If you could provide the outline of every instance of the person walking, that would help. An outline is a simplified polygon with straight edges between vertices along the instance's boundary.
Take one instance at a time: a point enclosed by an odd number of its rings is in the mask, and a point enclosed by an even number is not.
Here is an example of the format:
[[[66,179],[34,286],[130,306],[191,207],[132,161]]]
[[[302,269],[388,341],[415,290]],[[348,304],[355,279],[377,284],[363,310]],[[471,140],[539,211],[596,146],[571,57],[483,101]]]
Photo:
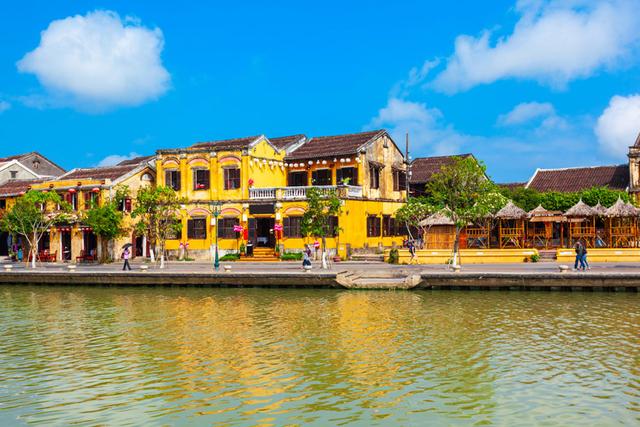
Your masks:
[[[411,256],[409,263],[412,264],[416,259],[416,248],[414,242],[411,240],[409,240],[407,244],[408,249]]]
[[[131,267],[129,261],[131,253],[129,247],[126,247],[123,252],[122,255],[124,262],[122,270],[124,271],[127,270],[131,271]]]
[[[305,244],[305,247],[303,251],[303,257],[302,268],[305,269],[310,269],[312,265],[311,260],[311,249],[310,249],[308,244]]]
[[[587,260],[587,253],[588,253],[586,245],[583,245],[583,252],[581,262],[582,269],[583,271],[588,270],[590,270],[590,268],[589,264]]]
[[[573,270],[575,271],[580,269],[584,269],[584,262],[583,255],[585,251],[585,250],[584,246],[580,240],[578,240],[575,245],[574,247],[576,255]]]

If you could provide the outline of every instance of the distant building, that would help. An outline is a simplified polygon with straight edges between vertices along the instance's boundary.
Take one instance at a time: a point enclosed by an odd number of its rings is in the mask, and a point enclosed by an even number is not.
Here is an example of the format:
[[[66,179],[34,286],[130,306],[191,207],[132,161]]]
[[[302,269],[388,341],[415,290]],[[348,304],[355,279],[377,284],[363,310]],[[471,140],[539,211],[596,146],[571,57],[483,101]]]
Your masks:
[[[51,178],[59,176],[66,171],[53,162],[37,152],[32,152],[0,158],[0,185],[10,180],[40,179]]]
[[[621,165],[581,167],[551,169],[537,169],[524,188],[529,188],[541,192],[555,191],[558,192],[576,192],[586,190],[595,187],[606,187],[613,190],[627,191],[629,187],[629,167],[626,163]]]
[[[472,154],[468,153],[463,154],[444,156],[420,157],[413,160],[409,166],[409,180],[410,196],[416,197],[425,195],[425,186],[431,179],[434,174],[440,172],[443,167],[453,164],[455,159],[460,157],[465,158],[470,157],[475,158]]]

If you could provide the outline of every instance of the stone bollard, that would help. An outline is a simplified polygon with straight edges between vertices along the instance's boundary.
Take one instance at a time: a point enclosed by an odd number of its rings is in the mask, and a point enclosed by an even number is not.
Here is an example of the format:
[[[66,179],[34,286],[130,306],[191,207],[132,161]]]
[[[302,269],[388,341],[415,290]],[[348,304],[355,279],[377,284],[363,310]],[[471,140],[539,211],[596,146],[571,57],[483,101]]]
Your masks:
[[[140,268],[140,270],[144,272],[145,271],[147,271],[149,267],[147,266],[149,265],[141,265]]]
[[[569,271],[570,270],[569,266],[565,265],[559,265],[558,268],[560,273],[565,273]]]
[[[6,272],[8,272],[12,271],[13,265],[11,264],[5,264],[3,267]]]
[[[232,270],[232,266],[230,265],[224,265],[223,268],[225,272],[230,272]]]
[[[456,273],[459,273],[461,270],[461,266],[459,265],[454,265],[456,266],[451,266],[451,270]]]
[[[67,265],[67,268],[69,272],[73,272],[76,271],[76,265],[74,264],[71,264]]]

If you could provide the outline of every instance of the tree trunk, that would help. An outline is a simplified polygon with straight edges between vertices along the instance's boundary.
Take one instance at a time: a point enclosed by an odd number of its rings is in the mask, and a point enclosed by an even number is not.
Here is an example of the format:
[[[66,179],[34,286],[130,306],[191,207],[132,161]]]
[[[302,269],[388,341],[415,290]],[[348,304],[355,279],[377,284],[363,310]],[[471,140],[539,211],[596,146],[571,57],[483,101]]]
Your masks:
[[[322,249],[321,254],[322,268],[324,269],[328,269],[328,266],[326,256],[326,237],[324,236],[322,236]]]
[[[37,233],[34,232],[33,237],[33,242],[29,241],[30,247],[31,263],[32,269],[36,269],[36,261],[38,246],[38,242]]]
[[[458,265],[459,253],[459,243],[461,228],[456,225],[455,230],[455,237],[453,251],[453,255],[452,266],[456,268],[459,264]]]
[[[106,239],[101,237],[100,239],[101,247],[101,252],[100,263],[105,264],[108,260],[108,254],[109,250],[108,249],[108,245],[109,241]]]

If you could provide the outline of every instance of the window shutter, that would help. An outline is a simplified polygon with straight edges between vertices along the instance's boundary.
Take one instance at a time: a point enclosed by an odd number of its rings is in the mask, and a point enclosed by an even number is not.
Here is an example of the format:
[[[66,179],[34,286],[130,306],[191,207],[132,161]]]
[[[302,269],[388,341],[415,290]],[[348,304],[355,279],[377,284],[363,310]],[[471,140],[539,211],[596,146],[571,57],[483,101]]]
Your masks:
[[[290,219],[289,217],[285,217],[284,219],[283,217],[283,226],[284,236],[286,237],[290,237],[291,232],[290,227]]]

